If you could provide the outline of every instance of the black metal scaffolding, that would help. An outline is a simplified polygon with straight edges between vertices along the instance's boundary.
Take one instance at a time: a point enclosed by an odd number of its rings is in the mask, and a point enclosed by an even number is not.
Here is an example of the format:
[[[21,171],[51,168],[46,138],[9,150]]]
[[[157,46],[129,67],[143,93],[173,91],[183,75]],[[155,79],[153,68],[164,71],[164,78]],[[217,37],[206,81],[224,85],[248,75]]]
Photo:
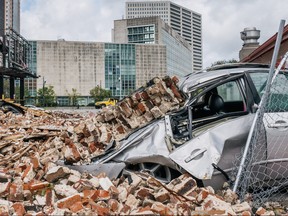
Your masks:
[[[8,29],[3,36],[0,36],[0,95],[0,99],[4,99],[4,78],[8,78],[10,83],[9,93],[10,99],[14,100],[15,90],[15,80],[20,78],[20,103],[24,106],[24,79],[27,77],[37,78],[37,76],[33,74],[29,67],[30,66],[31,68],[32,52],[31,46],[27,40],[15,31],[12,29]]]

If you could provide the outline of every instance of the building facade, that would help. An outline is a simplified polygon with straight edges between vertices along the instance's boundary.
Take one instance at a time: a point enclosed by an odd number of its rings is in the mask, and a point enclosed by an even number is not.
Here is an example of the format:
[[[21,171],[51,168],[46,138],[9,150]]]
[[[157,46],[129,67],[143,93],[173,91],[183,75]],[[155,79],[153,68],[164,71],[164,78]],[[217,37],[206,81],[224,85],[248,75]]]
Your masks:
[[[159,17],[153,16],[154,17],[139,18],[116,20],[114,22],[114,28],[113,41],[116,43],[143,44],[143,46],[151,44],[155,44],[164,45],[166,48],[166,58],[165,60],[167,68],[166,75],[182,77],[192,72],[192,67],[191,60],[192,56],[191,47],[188,42],[184,39],[166,23]],[[145,73],[155,73],[155,71],[149,71],[149,70]],[[161,61],[164,62],[163,58]]]
[[[72,92],[72,88],[76,89],[80,96],[78,100],[80,105],[85,105],[94,102],[90,95],[90,90],[97,86],[104,88],[111,91],[113,97],[122,98],[144,84],[150,79],[156,76],[162,77],[167,74],[166,53],[166,47],[163,45],[120,44],[112,43],[90,42],[76,42],[60,40],[56,41],[31,41],[33,48],[36,52],[32,60],[32,69],[36,71],[38,76],[36,89],[33,87],[35,80],[31,79],[27,84],[30,92],[35,97],[35,93],[45,85],[47,87],[52,85],[57,96],[57,104],[61,106],[66,106],[70,105],[69,96]]]
[[[94,102],[90,95],[90,91],[97,86],[111,91],[113,97],[122,98],[142,86],[148,81],[155,77],[163,77],[166,75],[182,77],[192,72],[191,57],[191,45],[186,41],[166,23],[162,21],[159,17],[149,17],[147,18],[141,18],[118,20],[115,21],[114,34],[114,43],[88,42],[77,42],[61,40],[55,41],[31,41],[32,51],[31,71],[41,77],[36,80],[34,79],[27,79],[27,85],[31,99],[36,98],[37,91],[45,86],[53,86],[55,92],[57,96],[57,104],[61,106],[69,106],[69,94],[71,95],[72,89],[76,89],[80,96],[78,102],[81,106]]]
[[[202,69],[202,16],[198,13],[174,3],[169,1],[128,1],[125,8],[126,18],[128,19],[141,17],[145,17],[158,16],[189,43],[192,47],[192,67],[193,71],[197,71]]]

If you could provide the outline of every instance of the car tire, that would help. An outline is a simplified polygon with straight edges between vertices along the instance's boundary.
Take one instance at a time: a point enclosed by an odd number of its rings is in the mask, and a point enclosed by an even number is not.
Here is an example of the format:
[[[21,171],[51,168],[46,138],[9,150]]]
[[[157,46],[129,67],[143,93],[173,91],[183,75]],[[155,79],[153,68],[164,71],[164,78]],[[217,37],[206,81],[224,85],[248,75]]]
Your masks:
[[[104,104],[100,106],[102,107],[100,108],[103,108],[107,106]]]

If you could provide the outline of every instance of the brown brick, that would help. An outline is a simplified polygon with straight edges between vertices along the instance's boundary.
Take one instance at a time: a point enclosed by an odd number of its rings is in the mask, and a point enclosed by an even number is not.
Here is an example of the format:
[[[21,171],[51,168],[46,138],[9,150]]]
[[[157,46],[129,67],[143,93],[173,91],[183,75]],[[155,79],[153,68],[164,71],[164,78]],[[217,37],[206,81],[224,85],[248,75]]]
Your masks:
[[[38,151],[35,155],[30,158],[31,164],[32,162],[33,168],[34,170],[39,168],[41,166],[40,161],[40,157]]]
[[[120,210],[119,213],[121,214],[128,215],[130,213],[131,209],[131,207],[125,204],[123,204],[121,208],[120,206]]]
[[[81,191],[86,190],[93,189],[93,185],[92,184],[89,180],[85,179],[80,179],[80,180],[76,182],[73,184],[73,188],[77,190],[79,192],[83,192]]]
[[[3,216],[9,216],[9,209],[8,205],[0,205],[0,215]]]
[[[141,102],[139,102],[135,110],[138,114],[139,112],[139,116],[140,115],[144,114],[147,110],[145,104]]]
[[[155,98],[155,94],[157,97],[160,92],[159,88],[157,87],[159,86],[155,86],[154,84],[154,86],[147,88],[146,91],[148,94],[152,99]]]
[[[209,194],[205,200],[204,201],[202,205],[202,210],[208,211],[211,210],[225,210],[227,214],[235,215],[236,214],[233,210],[230,203],[226,203],[226,202],[218,198],[217,196]]]
[[[68,197],[78,193],[78,192],[73,186],[67,185],[63,183],[59,184],[57,184],[54,186],[54,190],[56,194],[61,196],[62,197]],[[79,192],[81,192],[80,190]]]
[[[55,167],[54,167],[48,170],[48,171],[45,176],[45,179],[49,182],[51,183],[52,182],[56,181],[61,178],[63,178],[70,174],[70,172],[68,168],[67,167],[57,166]]]
[[[143,200],[148,199],[155,199],[153,195],[153,190],[146,188],[143,187],[136,191],[135,196],[136,194],[136,198]]]
[[[128,194],[128,192],[127,188],[122,185],[121,185],[117,187],[118,191],[119,191],[118,200],[121,202],[125,202],[127,198]]]
[[[243,211],[241,214],[241,216],[251,216],[252,215],[250,211]]]
[[[158,215],[158,214],[153,212],[150,208],[151,207],[147,206],[143,208],[141,207],[135,210],[131,211],[131,213],[129,214],[134,215]]]
[[[134,195],[130,194],[129,194],[125,203],[126,205],[130,206],[131,209],[135,209],[140,205],[141,201],[137,199]]]
[[[162,101],[161,97],[159,96],[156,97],[151,100],[151,102],[156,106],[160,106]]]
[[[164,203],[169,201],[170,199],[170,191],[169,193],[166,189],[162,188],[158,191],[158,192],[154,194],[155,199],[159,202],[160,202]]]
[[[72,142],[70,142],[67,147],[70,149],[70,153],[68,150],[67,153],[65,151],[65,159],[70,162],[76,162],[80,161],[81,157],[81,155],[76,145]]]
[[[19,182],[14,183],[14,182],[10,185],[9,192],[9,197],[8,199],[12,201],[23,201],[24,197],[23,192],[23,187],[21,183]]]
[[[162,101],[161,106],[160,104],[159,108],[161,111],[161,112],[165,114],[166,113],[171,109],[171,103],[170,103],[166,101]]]
[[[123,101],[119,103],[119,107],[122,114],[123,113],[125,116],[125,117],[129,118],[132,114],[133,112],[131,107],[124,101]]]
[[[147,107],[147,110],[145,111],[150,110],[154,107],[154,106],[153,102],[150,100],[144,102],[146,107]]]
[[[174,85],[173,85],[170,87],[175,97],[181,102],[184,100],[178,88]]]
[[[246,202],[243,202],[238,204],[232,205],[232,209],[233,209],[236,214],[237,212],[237,214],[242,212],[247,211],[251,212],[252,210],[250,205]]]
[[[144,90],[144,91],[140,93],[142,101],[143,100],[145,100],[145,101],[150,99],[150,98],[147,92]]]
[[[114,213],[118,212],[119,206],[119,202],[115,199],[110,199],[109,201],[108,199],[108,204],[110,211]]]
[[[83,206],[81,201],[77,201],[79,202],[76,202],[68,208],[70,209],[73,213],[76,213],[83,209]]]
[[[33,165],[28,165],[26,169],[24,171],[22,175],[23,182],[26,183],[30,182],[35,176],[35,172],[33,170]]]
[[[45,198],[46,206],[52,206],[54,204],[55,200],[55,194],[53,190],[51,189],[47,189],[45,194]]]
[[[196,215],[194,216],[199,215],[203,216],[218,215],[226,215],[226,211],[224,210],[212,210],[206,211],[196,210],[198,211],[193,211],[192,210],[191,215]]]
[[[0,183],[0,196],[2,197],[6,197],[9,193],[9,189],[11,185],[11,182],[6,182],[4,183]]]
[[[185,203],[178,203],[177,205],[176,203],[177,214],[180,215],[191,215],[191,210],[189,205]]]
[[[26,212],[25,208],[24,207],[23,203],[17,202],[13,204],[12,207],[14,210],[16,214],[16,215],[21,216],[25,214]]]
[[[200,191],[196,198],[197,202],[200,203],[204,201],[207,197],[209,193],[209,191],[204,188],[200,188]]]
[[[189,175],[185,174],[182,175],[176,179],[173,180],[166,186],[170,189],[181,195],[184,195],[191,192],[192,191],[196,189],[197,185],[196,181]]]
[[[160,109],[158,109],[160,108],[156,106],[154,107],[150,110],[151,112],[154,117],[155,119],[156,117],[156,119],[161,117],[164,116],[164,115]]]
[[[98,200],[109,200],[111,198],[110,193],[109,191],[101,190],[97,190]]]
[[[33,198],[32,193],[30,190],[23,190],[23,194],[25,202],[26,201],[32,201]]]
[[[139,102],[141,101],[141,94],[138,92],[136,92],[135,95],[136,100]]]
[[[110,121],[116,118],[115,117],[113,110],[111,110],[112,108],[111,109],[107,109],[106,113],[105,111],[104,113],[104,117],[106,122]]]
[[[131,97],[127,97],[123,100],[128,104],[129,107],[133,108],[134,106],[134,102],[132,98]]]
[[[57,207],[60,208],[68,208],[77,202],[81,201],[81,198],[79,194],[74,194],[76,195],[73,195],[69,197],[62,199],[57,202]]]
[[[36,173],[35,178],[37,180],[43,179],[42,178],[45,174],[46,173],[42,170],[40,170]]]
[[[164,215],[166,216],[167,215],[171,215],[171,216],[175,214],[167,207],[168,206],[161,204],[163,203],[157,202],[156,202],[152,205],[151,209],[152,211],[164,216]]]
[[[262,207],[259,207],[256,212],[255,214],[259,216],[264,215],[266,215],[267,210]]]
[[[96,200],[98,196],[98,194],[97,190],[83,190],[83,197],[86,198],[94,200]]]
[[[126,130],[123,125],[117,125],[116,130],[119,134],[125,134],[126,132]]]
[[[39,183],[34,183],[29,185],[29,189],[32,190],[41,190],[50,186],[50,183],[48,182],[41,182]]]
[[[100,206],[102,205],[94,204],[96,205],[91,205],[91,208],[96,211],[97,214],[103,216],[109,215],[109,209],[105,207]]]
[[[231,204],[235,203],[238,198],[237,194],[232,191],[232,190],[228,188],[228,189],[224,191],[223,197],[225,201],[231,203]]]

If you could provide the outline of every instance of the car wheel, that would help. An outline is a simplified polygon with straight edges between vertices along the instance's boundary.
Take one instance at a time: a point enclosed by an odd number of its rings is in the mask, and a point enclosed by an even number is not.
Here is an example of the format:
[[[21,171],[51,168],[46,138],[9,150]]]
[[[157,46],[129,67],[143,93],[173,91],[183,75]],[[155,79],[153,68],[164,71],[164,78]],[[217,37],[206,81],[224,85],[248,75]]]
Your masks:
[[[100,106],[102,107],[100,108],[103,108],[107,106],[104,104]]]
[[[141,172],[145,172],[149,174],[158,180],[164,183],[168,183],[175,178],[179,177],[182,174],[179,172],[169,167],[154,163],[138,163],[140,164],[136,164],[132,165],[132,164],[127,165],[122,174],[124,175],[124,176],[130,172],[136,171]]]

